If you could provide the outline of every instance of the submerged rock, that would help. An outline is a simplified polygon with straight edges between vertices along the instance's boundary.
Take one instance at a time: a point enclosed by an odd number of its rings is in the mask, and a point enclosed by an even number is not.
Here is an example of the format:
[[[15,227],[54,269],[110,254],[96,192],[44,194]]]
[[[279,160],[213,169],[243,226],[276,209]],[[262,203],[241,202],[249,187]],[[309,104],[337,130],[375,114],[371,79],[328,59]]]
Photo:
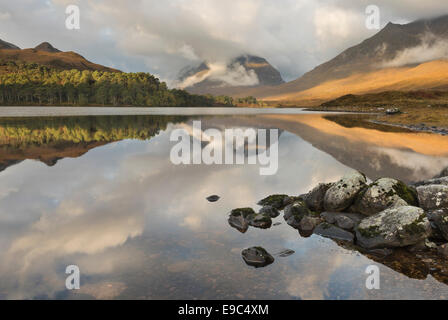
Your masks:
[[[325,195],[329,188],[334,184],[331,183],[327,183],[329,184],[320,184],[312,190],[307,194],[303,196],[303,198],[305,202],[309,209],[317,212],[321,212],[324,211],[324,201]]]
[[[366,185],[367,180],[364,174],[357,171],[346,175],[339,181],[329,188],[326,193],[324,199],[324,207],[326,211],[334,211],[339,212],[344,210],[351,206],[356,196]]]
[[[279,253],[278,254],[279,257],[287,257],[292,255],[296,252],[294,250],[286,249],[284,250]]]
[[[414,206],[418,206],[418,199],[417,192],[413,189],[407,186],[403,182],[390,178],[381,178],[372,183],[372,184],[360,192],[351,211],[354,211],[369,216],[376,214],[390,207],[407,206],[409,205]]]
[[[321,223],[320,225],[315,228],[314,233],[323,237],[328,238],[335,240],[345,241],[349,242],[353,242],[354,240],[354,235],[351,233],[347,231],[333,225],[326,223]]]
[[[362,247],[366,248],[397,247],[403,247],[415,244],[427,238],[431,233],[431,228],[430,223],[423,209],[411,206],[403,206],[401,207],[387,209],[375,215],[362,220],[356,229],[357,243]]]
[[[243,259],[247,265],[257,268],[265,267],[268,265],[272,264],[275,260],[264,248],[260,247],[251,247],[253,248],[249,248],[242,251],[242,255]]]
[[[259,212],[259,214],[265,215],[271,217],[271,218],[275,218],[279,216],[280,214],[280,212],[275,208],[271,206],[266,206],[262,208],[261,208]]]
[[[418,197],[419,199],[420,207],[426,210],[434,210],[439,209],[448,208],[448,186],[444,185],[429,185],[425,186],[421,186],[417,188]]]
[[[258,205],[263,206],[270,206],[276,209],[280,210],[284,208],[285,206],[284,204],[286,199],[290,197],[287,195],[272,195],[263,199],[258,202]]]
[[[217,202],[220,198],[220,197],[216,195],[213,195],[206,198],[206,200],[209,200],[207,201],[214,203],[212,202]]]

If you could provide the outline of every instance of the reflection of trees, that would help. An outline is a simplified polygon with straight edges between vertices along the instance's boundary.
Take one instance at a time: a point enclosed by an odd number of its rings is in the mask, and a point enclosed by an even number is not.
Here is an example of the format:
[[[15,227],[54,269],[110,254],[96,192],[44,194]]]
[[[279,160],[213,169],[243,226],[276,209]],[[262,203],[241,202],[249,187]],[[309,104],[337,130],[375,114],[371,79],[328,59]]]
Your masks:
[[[29,158],[39,160],[50,166],[55,165],[59,159],[69,157],[73,158],[81,156],[92,149],[112,142],[127,139],[148,140],[166,128],[167,124],[183,121],[186,117],[176,116],[143,116],[138,116],[61,117],[43,118],[16,118],[0,119],[0,171]]]
[[[74,143],[99,142],[108,142],[129,139],[147,140],[159,133],[160,130],[164,130],[169,122],[175,122],[180,121],[183,117],[173,116],[156,117],[154,116],[102,116],[100,117],[64,117],[42,118],[12,118],[0,120],[0,143],[2,146],[19,147],[25,147],[31,145],[58,144],[70,142]]]

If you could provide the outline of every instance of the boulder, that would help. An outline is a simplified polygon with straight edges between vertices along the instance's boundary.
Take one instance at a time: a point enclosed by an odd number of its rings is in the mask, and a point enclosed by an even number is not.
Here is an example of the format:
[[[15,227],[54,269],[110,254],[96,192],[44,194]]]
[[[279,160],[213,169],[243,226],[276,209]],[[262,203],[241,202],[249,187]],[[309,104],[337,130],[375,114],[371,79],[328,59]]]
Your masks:
[[[280,212],[278,210],[271,206],[266,206],[262,208],[261,208],[259,212],[259,214],[266,215],[264,216],[269,216],[271,218],[275,218],[279,216],[280,214]]]
[[[329,183],[330,184],[320,184],[307,194],[303,196],[303,198],[305,202],[309,209],[317,212],[321,212],[324,211],[324,201],[325,195],[328,190],[333,184]]]
[[[248,230],[249,226],[249,224],[247,219],[250,215],[251,216],[255,215],[255,211],[251,208],[238,208],[240,209],[236,209],[232,210],[228,219],[228,222],[230,226],[236,229],[242,233],[244,233]]]
[[[434,225],[440,235],[446,240],[448,240],[448,209],[444,209],[446,210],[440,209],[442,210],[436,210],[428,212],[427,215],[429,219]]]
[[[336,218],[336,225],[341,228],[345,230],[353,230],[353,229],[355,226],[355,222],[351,219],[346,216],[342,215],[341,215]]]
[[[448,186],[448,176],[443,176],[445,177],[437,177],[432,179],[426,180],[421,181],[413,184],[413,186],[417,187],[421,186],[434,185],[444,185]]]
[[[417,193],[413,188],[406,186],[403,182],[389,178],[382,178],[377,180],[365,189],[360,192],[356,199],[353,208],[350,210],[369,216],[376,214],[390,207],[407,206],[418,206],[418,198]]]
[[[326,223],[322,223],[316,227],[313,233],[321,236],[335,240],[351,242],[355,241],[354,240],[354,235],[351,233],[347,231],[333,225]]]
[[[247,217],[247,220],[250,226],[257,228],[264,229],[269,229],[272,225],[272,219],[268,216],[261,214],[254,214],[256,215],[251,215]]]
[[[444,185],[424,185],[426,186],[421,186],[417,188],[418,195],[420,207],[426,210],[435,210],[439,209],[448,208],[448,186]]]
[[[311,215],[311,212],[307,207],[304,201],[297,201],[287,206],[284,211],[284,218],[287,223],[294,228],[299,229],[300,227],[300,223],[304,216]]]
[[[316,227],[321,223],[322,223],[322,219],[318,217],[314,216],[304,216],[299,223],[298,228],[300,232],[301,230],[301,234],[307,235],[311,235]]]
[[[334,211],[339,212],[344,210],[351,206],[356,196],[366,185],[367,181],[365,175],[356,171],[346,175],[339,181],[330,187],[327,191],[324,198],[324,207],[326,211]]]
[[[324,212],[320,215],[322,219],[323,219],[328,223],[332,224],[336,224],[337,222],[337,218],[342,216],[350,219],[355,223],[353,224],[358,225],[361,220],[365,218],[365,216],[360,214],[352,213],[332,212]]]
[[[375,248],[396,247],[404,247],[416,244],[430,236],[431,232],[431,225],[423,209],[411,206],[403,206],[401,207],[389,208],[377,214],[364,219],[356,228],[357,243],[362,247],[369,249]]]
[[[263,206],[270,206],[276,209],[280,210],[284,208],[285,206],[284,204],[286,199],[291,198],[287,195],[272,195],[263,199],[258,202],[258,205]]]
[[[273,263],[274,259],[264,248],[260,247],[251,247],[253,248],[249,248],[242,251],[242,257],[246,264],[253,267],[258,268],[265,267]]]

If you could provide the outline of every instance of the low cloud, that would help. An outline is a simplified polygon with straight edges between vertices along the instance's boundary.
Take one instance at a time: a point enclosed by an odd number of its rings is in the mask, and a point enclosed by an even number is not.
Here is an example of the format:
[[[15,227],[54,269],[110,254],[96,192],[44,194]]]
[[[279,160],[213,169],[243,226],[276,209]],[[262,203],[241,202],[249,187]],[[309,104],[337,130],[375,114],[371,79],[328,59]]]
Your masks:
[[[208,64],[208,69],[190,76],[176,85],[180,88],[186,88],[192,86],[205,80],[215,81],[218,86],[254,86],[259,84],[259,80],[257,75],[254,70],[247,70],[245,67],[238,63],[233,64],[229,66],[225,63],[216,62]]]
[[[394,59],[388,61],[383,63],[380,67],[398,67],[415,64],[423,63],[428,61],[440,59],[444,59],[448,58],[448,40],[438,38],[432,34],[427,34],[422,37],[421,44],[415,47],[406,49],[398,53]]]

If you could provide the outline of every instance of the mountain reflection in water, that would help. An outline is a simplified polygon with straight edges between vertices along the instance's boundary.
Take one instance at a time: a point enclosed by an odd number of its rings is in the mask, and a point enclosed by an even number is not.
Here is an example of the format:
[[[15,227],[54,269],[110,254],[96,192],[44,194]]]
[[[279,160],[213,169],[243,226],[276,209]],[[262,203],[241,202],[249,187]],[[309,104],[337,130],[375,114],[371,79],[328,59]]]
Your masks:
[[[317,236],[302,238],[279,217],[274,222],[282,222],[267,230],[250,229],[244,235],[228,227],[227,219],[230,209],[249,206],[268,195],[278,193],[297,195],[306,192],[319,183],[334,181],[353,168],[365,172],[371,180],[381,176],[396,177],[407,182],[429,178],[448,165],[448,138],[436,135],[404,132],[384,132],[371,127],[347,126],[320,115],[253,115],[249,116],[143,116],[0,119],[0,161],[4,170],[0,173],[0,298],[55,298],[60,299],[89,298],[186,299],[190,298],[229,299],[311,299],[448,298],[448,289],[442,276],[430,272],[424,262],[407,260],[403,258],[387,261],[364,255]],[[279,141],[279,172],[274,176],[260,176],[258,165],[207,165],[174,166],[169,159],[170,150],[174,143],[169,141],[171,130],[201,119],[204,128],[279,128],[282,132]],[[295,251],[293,255],[276,258],[276,262],[260,270],[247,267],[241,257],[242,249],[260,245],[270,252]],[[365,289],[365,268],[376,261],[380,264],[382,284],[380,292]],[[65,291],[65,266],[77,264],[81,271],[81,290],[74,292]],[[205,198],[215,194],[221,196],[218,202],[210,203]],[[403,262],[401,267],[396,267],[398,260]]]

